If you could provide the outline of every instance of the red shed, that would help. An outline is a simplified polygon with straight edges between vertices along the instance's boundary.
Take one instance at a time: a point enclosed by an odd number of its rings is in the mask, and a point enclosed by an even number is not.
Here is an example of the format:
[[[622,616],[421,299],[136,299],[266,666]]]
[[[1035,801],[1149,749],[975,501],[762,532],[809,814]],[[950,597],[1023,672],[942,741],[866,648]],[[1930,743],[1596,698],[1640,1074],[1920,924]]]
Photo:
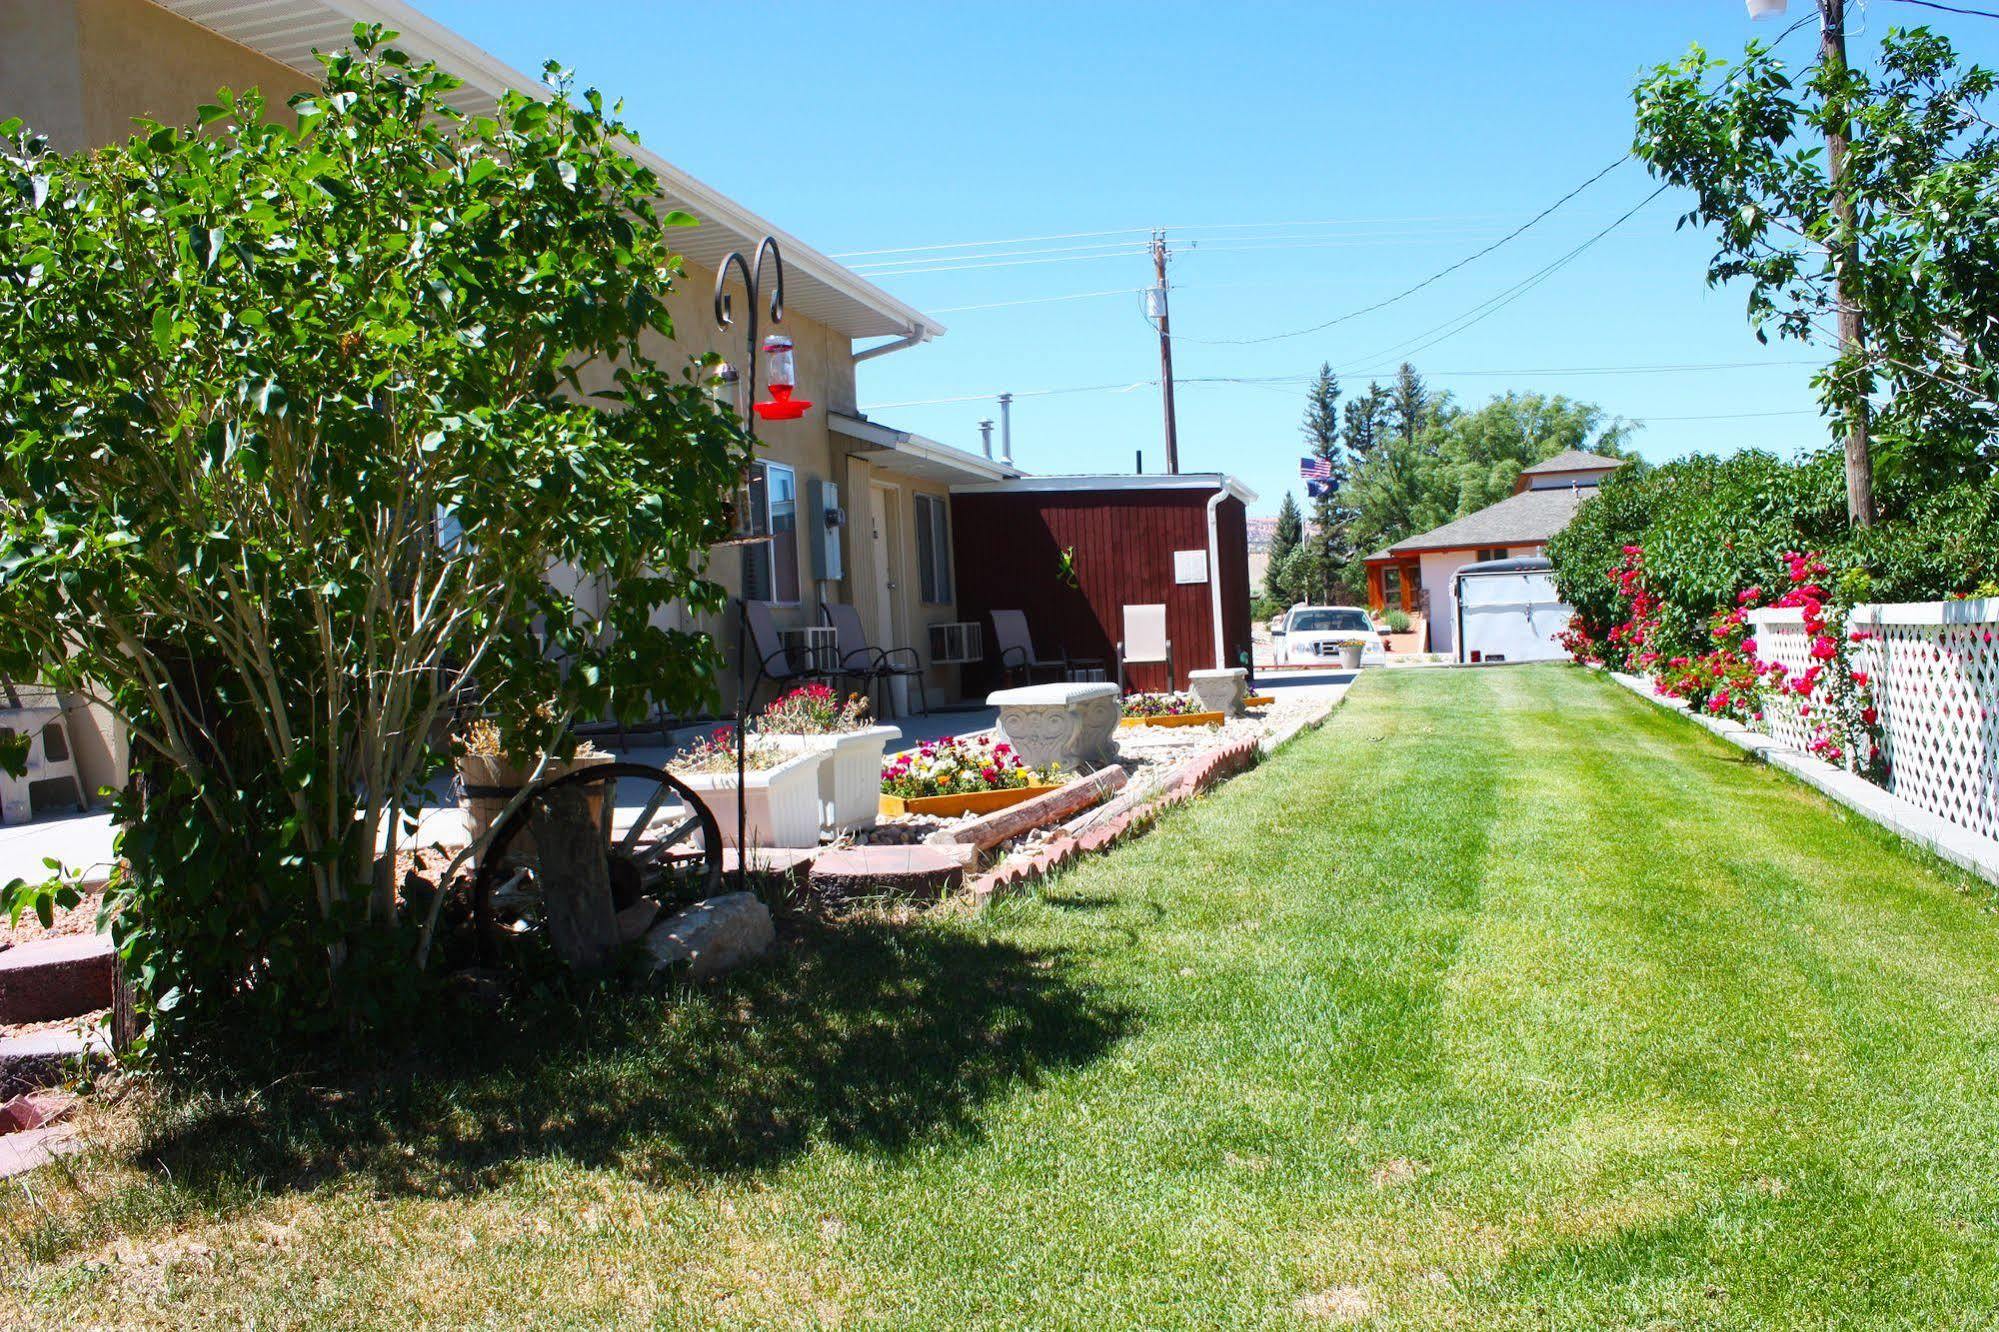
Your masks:
[[[1186,688],[1189,671],[1249,664],[1251,641],[1246,505],[1257,497],[1233,478],[1217,474],[1034,476],[953,488],[952,506],[959,614],[987,626],[984,681],[967,678],[967,687],[995,684],[998,675],[989,614],[997,608],[1025,611],[1040,654],[1102,659],[1113,673],[1124,605],[1164,604],[1176,671],[1169,686],[1164,666],[1132,666],[1127,683],[1132,689]]]

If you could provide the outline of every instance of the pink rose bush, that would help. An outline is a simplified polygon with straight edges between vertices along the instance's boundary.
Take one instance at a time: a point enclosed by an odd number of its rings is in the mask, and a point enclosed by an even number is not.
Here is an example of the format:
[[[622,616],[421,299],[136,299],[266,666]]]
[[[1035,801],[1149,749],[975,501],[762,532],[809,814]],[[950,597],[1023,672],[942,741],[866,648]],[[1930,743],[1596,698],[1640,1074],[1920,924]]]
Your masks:
[[[1764,721],[1767,707],[1782,707],[1799,718],[1808,734],[1807,747],[1814,755],[1878,780],[1885,776],[1879,722],[1866,671],[1854,669],[1852,648],[1871,639],[1867,631],[1846,632],[1846,609],[1826,590],[1831,571],[1820,553],[1788,551],[1781,556],[1786,586],[1772,598],[1761,584],[1741,588],[1730,605],[1708,617],[1705,650],[1670,654],[1661,650],[1664,605],[1646,577],[1644,547],[1628,544],[1610,575],[1623,616],[1598,640],[1578,614],[1558,640],[1578,662],[1601,662],[1651,675],[1657,693],[1682,700],[1707,715],[1748,723]],[[1795,671],[1780,662],[1763,659],[1750,622],[1750,613],[1764,606],[1799,611],[1808,642],[1806,667]]]

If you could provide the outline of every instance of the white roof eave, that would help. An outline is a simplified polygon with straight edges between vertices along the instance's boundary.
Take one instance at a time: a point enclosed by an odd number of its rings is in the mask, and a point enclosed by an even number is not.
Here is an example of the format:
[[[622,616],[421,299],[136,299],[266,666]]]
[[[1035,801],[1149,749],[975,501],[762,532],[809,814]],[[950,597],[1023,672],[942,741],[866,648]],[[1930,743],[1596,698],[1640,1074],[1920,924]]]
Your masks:
[[[346,46],[356,23],[379,23],[399,33],[397,45],[415,56],[433,61],[465,81],[452,103],[468,114],[493,115],[502,90],[546,92],[540,80],[515,68],[401,0],[153,0],[162,7],[256,53],[317,78],[319,69],[313,52]],[[751,257],[764,235],[775,237],[785,263],[787,307],[851,338],[904,337],[925,341],[942,334],[945,327],[671,164],[642,144],[629,144],[628,151],[660,179],[662,204],[693,214],[701,223],[677,234],[675,248],[689,260],[713,273],[732,249]],[[190,89],[190,105],[206,96],[212,89]]]

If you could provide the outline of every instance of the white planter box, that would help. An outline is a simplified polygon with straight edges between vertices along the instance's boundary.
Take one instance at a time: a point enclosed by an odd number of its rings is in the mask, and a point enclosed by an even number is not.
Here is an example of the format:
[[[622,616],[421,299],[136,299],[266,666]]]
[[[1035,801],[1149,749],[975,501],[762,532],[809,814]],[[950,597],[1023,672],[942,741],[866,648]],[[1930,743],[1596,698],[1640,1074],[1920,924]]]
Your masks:
[[[902,734],[896,726],[879,725],[837,735],[813,735],[765,733],[765,739],[794,752],[819,752],[826,756],[818,771],[821,830],[830,833],[875,827],[879,809],[881,770],[886,744]]]
[[[746,772],[745,835],[750,848],[810,848],[818,846],[820,826],[819,770],[827,754],[821,750],[801,751],[778,766]],[[718,821],[724,846],[736,846],[738,808],[735,772],[675,774],[698,793]]]

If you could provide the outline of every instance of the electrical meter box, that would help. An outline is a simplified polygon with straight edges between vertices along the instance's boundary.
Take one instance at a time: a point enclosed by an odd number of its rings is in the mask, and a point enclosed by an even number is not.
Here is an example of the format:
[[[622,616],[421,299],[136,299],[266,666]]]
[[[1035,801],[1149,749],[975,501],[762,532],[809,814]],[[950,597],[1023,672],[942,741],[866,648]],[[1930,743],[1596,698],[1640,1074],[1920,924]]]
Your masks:
[[[842,533],[846,523],[845,510],[841,507],[839,487],[836,483],[812,478],[808,483],[808,510],[807,517],[813,577],[821,582],[844,578]]]

